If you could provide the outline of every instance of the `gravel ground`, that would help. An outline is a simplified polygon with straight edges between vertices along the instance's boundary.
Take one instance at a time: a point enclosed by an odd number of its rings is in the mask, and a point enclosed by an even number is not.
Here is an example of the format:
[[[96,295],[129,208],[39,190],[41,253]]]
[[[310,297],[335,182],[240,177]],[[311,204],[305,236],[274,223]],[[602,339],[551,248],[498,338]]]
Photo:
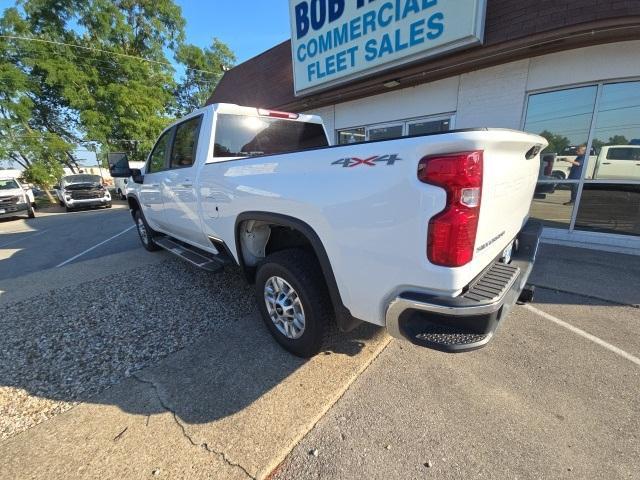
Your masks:
[[[171,260],[158,265],[129,271],[126,276],[114,275],[95,282],[80,285],[74,290],[55,290],[46,295],[5,306],[0,319],[0,439],[6,439],[68,409],[141,369],[184,347],[221,324],[236,321],[254,310],[253,292],[234,268],[216,275],[198,270],[178,260]]]

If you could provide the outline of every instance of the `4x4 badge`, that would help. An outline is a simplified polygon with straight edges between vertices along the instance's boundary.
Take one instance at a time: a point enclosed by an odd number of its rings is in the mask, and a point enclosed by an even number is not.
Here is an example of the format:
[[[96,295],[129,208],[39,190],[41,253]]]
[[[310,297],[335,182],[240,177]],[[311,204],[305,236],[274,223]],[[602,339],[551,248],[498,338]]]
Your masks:
[[[399,154],[391,154],[393,155],[374,156],[367,158],[358,158],[356,157],[344,158],[333,162],[332,165],[341,165],[342,167],[349,168],[356,167],[361,165],[365,166],[374,167],[379,163],[386,163],[387,166],[391,166],[395,164],[395,162],[403,160],[397,156]]]

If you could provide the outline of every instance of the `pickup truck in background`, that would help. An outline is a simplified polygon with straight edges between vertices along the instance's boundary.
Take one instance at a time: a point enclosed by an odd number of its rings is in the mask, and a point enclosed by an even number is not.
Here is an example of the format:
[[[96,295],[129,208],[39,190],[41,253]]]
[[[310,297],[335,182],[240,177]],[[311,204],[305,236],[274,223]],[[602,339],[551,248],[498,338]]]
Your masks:
[[[588,161],[586,175],[586,179],[609,180],[640,180],[640,145],[609,145],[601,147],[598,153],[592,148]],[[575,146],[571,146],[559,154],[552,157],[551,178],[561,180],[568,179],[572,164],[568,161],[576,159]],[[549,154],[543,154],[546,160]]]
[[[127,196],[127,187],[129,180],[128,178],[114,178],[114,190],[116,195],[122,200],[126,200]],[[135,169],[143,169],[145,162],[134,162],[129,162],[130,168]]]
[[[102,177],[98,175],[84,174],[75,174],[66,176],[61,179],[60,184],[54,187],[60,206],[65,207],[67,212],[80,208],[95,207],[101,207],[112,208],[112,201],[110,193],[103,183]]]
[[[516,301],[530,299],[533,291],[525,286],[536,255],[541,225],[527,220],[539,170],[539,152],[548,144],[544,138],[516,131],[477,129],[331,147],[320,117],[216,103],[198,110],[172,125],[161,134],[143,169],[131,169],[125,157],[109,166],[113,177],[131,177],[127,198],[143,246],[150,251],[162,248],[204,269],[214,271],[235,263],[254,286],[262,318],[276,340],[289,351],[304,358],[317,354],[334,326],[347,332],[363,321],[386,327],[392,335],[422,346],[450,352],[469,350],[486,346]]]
[[[28,218],[35,218],[35,199],[31,186],[20,183],[19,179],[12,176],[2,176],[0,173],[0,218],[12,217],[23,214],[26,214]]]

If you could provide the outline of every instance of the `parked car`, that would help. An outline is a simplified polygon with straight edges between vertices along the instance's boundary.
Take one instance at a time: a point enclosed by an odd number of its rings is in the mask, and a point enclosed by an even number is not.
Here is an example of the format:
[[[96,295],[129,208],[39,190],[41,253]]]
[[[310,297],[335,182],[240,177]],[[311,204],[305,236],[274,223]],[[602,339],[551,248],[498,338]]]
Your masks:
[[[29,218],[35,218],[35,200],[33,192],[29,185],[21,183],[18,178],[0,176],[0,218],[9,217],[25,214]]]
[[[541,225],[527,220],[539,170],[539,151],[547,145],[545,138],[517,131],[477,129],[330,147],[321,118],[218,103],[199,110],[170,126],[161,134],[142,170],[128,168],[126,163],[110,165],[113,177],[133,177],[128,186],[128,202],[143,246],[150,251],[164,249],[201,268],[216,272],[228,264],[236,264],[255,287],[259,310],[272,335],[286,350],[306,358],[319,352],[333,325],[346,332],[364,321],[383,326],[393,335],[421,346],[450,352],[471,350],[487,345],[517,299],[530,300],[532,290],[525,287],[536,255]]]
[[[111,196],[107,188],[103,185],[101,177],[97,175],[81,174],[76,174],[63,177],[59,185],[54,187],[60,205],[65,207],[68,212],[80,208],[103,206],[101,207],[111,208],[112,204]]]

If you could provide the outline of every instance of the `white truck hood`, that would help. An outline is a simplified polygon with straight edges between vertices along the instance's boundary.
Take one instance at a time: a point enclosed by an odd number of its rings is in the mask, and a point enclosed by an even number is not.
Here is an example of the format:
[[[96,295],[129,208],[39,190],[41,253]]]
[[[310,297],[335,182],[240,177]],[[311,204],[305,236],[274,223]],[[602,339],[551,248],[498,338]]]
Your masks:
[[[0,198],[5,197],[10,197],[23,195],[25,193],[23,189],[17,188],[18,189],[0,190]]]

